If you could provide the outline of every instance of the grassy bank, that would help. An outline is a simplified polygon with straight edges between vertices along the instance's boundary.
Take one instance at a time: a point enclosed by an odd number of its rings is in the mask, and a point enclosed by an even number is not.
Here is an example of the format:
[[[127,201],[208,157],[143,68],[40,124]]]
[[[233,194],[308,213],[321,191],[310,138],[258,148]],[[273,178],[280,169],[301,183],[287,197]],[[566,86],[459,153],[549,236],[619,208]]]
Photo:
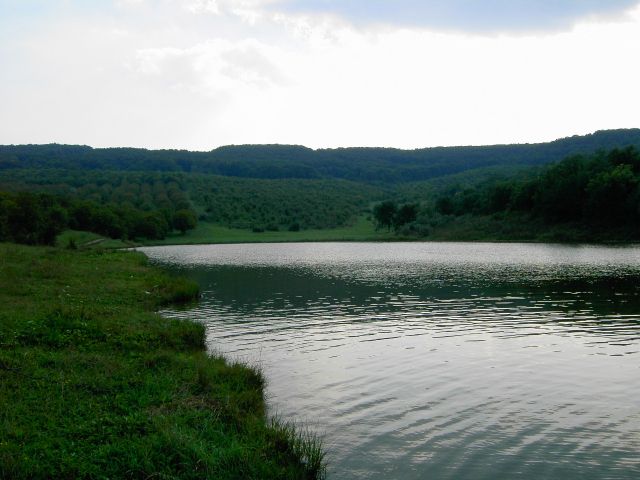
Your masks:
[[[275,231],[253,232],[249,230],[235,229],[216,224],[202,222],[193,230],[187,232],[183,235],[178,233],[171,234],[163,240],[144,241],[145,245],[201,244],[218,243],[246,243],[279,242],[333,241],[382,241],[395,239],[394,232],[376,231],[371,221],[361,216],[352,225],[334,229],[325,229],[294,231]]]
[[[43,478],[312,478],[322,476],[321,452],[311,438],[301,439],[290,427],[267,424],[263,394],[264,380],[257,371],[207,356],[204,349],[204,329],[200,324],[163,318],[152,312],[164,303],[195,298],[198,289],[189,282],[171,278],[146,264],[146,258],[138,253],[27,247],[0,243],[0,478],[36,479]]]
[[[144,245],[159,245],[243,243],[293,242],[359,241],[364,242],[415,241],[428,242],[445,241],[532,242],[589,243],[626,243],[633,242],[633,237],[626,231],[613,230],[596,233],[586,230],[584,226],[575,224],[559,225],[548,225],[541,221],[514,215],[474,216],[451,217],[433,226],[427,226],[428,234],[421,236],[415,234],[405,235],[389,232],[384,229],[376,230],[370,220],[361,217],[351,226],[335,229],[320,230],[260,232],[229,228],[216,224],[202,223],[194,230],[182,235],[175,233],[162,240],[144,241]],[[108,241],[99,245],[106,247],[110,245]]]
[[[371,221],[362,216],[350,226],[335,229],[315,230],[308,230],[296,232],[282,231],[253,232],[248,230],[234,229],[211,223],[202,223],[194,230],[183,235],[174,232],[162,240],[143,241],[143,245],[172,245],[242,243],[297,242],[357,241],[366,242],[415,241],[426,242],[470,242],[474,241],[497,242],[612,243],[638,243],[632,226],[626,229],[611,229],[595,232],[578,223],[560,224],[550,225],[538,219],[523,215],[507,214],[494,215],[476,216],[469,215],[440,219],[433,225],[427,225],[422,236],[415,234],[402,235],[385,229],[376,230]],[[66,231],[58,237],[57,246],[67,248],[71,243],[81,250],[96,249],[111,249],[135,246],[136,243],[110,239],[88,232]]]
[[[132,242],[108,238],[95,233],[83,231],[70,230],[66,230],[56,237],[56,246],[61,248],[74,249],[93,249],[97,248],[102,249],[117,249],[135,246],[135,242]]]
[[[561,224],[549,224],[537,218],[526,215],[498,213],[494,215],[476,216],[468,215],[450,218],[434,227],[430,227],[429,235],[420,239],[426,241],[485,241],[489,242],[576,243],[611,244],[622,244],[637,243],[638,236],[632,224],[624,228],[615,228],[595,230],[579,222],[569,222]]]

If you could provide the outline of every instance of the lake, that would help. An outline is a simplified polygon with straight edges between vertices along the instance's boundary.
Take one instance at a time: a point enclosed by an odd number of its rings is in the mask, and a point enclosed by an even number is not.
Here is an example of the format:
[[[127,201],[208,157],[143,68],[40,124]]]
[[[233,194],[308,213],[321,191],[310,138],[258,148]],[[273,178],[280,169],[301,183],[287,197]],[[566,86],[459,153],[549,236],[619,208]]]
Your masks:
[[[329,478],[342,479],[599,479],[640,479],[640,248],[538,244],[445,243],[300,243],[153,247],[140,249],[154,261],[197,281],[203,290],[200,305],[187,311],[167,310],[162,314],[199,320],[206,325],[209,350],[261,367],[268,381],[267,393],[270,410],[284,418],[301,421],[323,435],[329,455]]]

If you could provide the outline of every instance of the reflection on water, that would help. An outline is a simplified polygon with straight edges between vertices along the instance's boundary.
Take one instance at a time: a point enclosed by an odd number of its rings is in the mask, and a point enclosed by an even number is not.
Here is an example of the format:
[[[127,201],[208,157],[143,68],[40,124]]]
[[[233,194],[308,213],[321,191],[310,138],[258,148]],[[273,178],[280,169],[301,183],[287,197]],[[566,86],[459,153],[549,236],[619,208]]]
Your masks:
[[[480,479],[511,478],[640,479],[640,248],[619,248],[542,245],[431,243],[355,244],[336,243],[165,247],[142,249],[150,256],[199,281],[203,291],[202,303],[190,312],[166,311],[167,315],[200,319],[207,325],[209,346],[214,351],[262,366],[269,381],[268,392],[271,407],[284,416],[306,421],[326,435],[332,478],[423,478]]]

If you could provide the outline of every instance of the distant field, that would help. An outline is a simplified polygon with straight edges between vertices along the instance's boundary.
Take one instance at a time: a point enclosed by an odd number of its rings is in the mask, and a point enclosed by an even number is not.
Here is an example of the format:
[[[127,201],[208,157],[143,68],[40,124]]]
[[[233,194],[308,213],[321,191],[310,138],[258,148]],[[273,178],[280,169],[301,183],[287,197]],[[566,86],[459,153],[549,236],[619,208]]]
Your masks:
[[[71,230],[67,230],[56,237],[56,246],[62,248],[68,248],[74,246],[79,249],[94,248],[116,249],[129,247],[135,244],[132,242],[126,242],[122,240],[107,238],[95,233],[82,231]]]
[[[283,231],[267,231],[258,233],[246,230],[229,228],[215,224],[201,222],[197,228],[183,235],[176,233],[170,235],[163,240],[144,241],[145,245],[197,244],[214,243],[246,243],[279,242],[330,241],[373,241],[396,240],[397,236],[392,232],[387,232],[383,230],[376,231],[372,222],[361,216],[353,225],[334,229],[328,229],[306,230],[297,232]]]

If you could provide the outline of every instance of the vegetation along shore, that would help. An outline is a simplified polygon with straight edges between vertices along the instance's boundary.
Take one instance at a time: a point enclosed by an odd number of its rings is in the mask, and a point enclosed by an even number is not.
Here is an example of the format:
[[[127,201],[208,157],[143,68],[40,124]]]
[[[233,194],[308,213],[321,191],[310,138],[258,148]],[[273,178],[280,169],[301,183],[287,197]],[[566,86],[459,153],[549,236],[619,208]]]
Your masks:
[[[205,328],[200,324],[163,318],[154,311],[166,303],[195,301],[198,294],[198,286],[181,278],[174,278],[147,264],[146,256],[133,252],[30,246],[0,243],[0,478],[15,479],[80,478],[204,478],[228,479],[251,478],[321,478],[324,474],[323,451],[317,439],[285,424],[270,420],[266,414],[263,390],[265,380],[258,370],[210,356],[205,350]]]

